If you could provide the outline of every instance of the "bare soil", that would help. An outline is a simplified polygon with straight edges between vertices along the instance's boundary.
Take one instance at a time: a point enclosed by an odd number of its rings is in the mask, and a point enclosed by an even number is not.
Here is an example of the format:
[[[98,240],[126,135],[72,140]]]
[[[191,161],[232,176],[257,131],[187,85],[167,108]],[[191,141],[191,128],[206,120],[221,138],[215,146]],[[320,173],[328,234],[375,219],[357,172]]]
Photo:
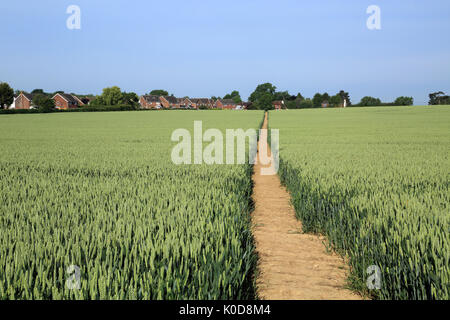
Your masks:
[[[261,164],[256,163],[254,167],[253,182],[254,182],[253,199],[256,208],[252,214],[252,227],[259,259],[258,265],[257,292],[259,298],[270,300],[334,300],[361,299],[361,297],[344,287],[348,269],[343,260],[335,254],[327,252],[325,245],[326,239],[320,236],[303,233],[301,222],[296,218],[295,211],[290,202],[290,195],[281,184],[278,175],[261,175]],[[263,127],[267,129],[267,113]]]

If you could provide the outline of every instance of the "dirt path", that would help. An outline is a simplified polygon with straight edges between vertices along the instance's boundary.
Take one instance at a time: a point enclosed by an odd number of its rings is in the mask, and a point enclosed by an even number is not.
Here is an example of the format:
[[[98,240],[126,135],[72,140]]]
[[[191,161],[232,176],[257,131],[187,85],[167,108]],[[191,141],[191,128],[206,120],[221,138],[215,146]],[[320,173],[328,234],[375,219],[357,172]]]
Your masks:
[[[255,209],[252,215],[253,232],[256,244],[256,249],[259,256],[257,287],[258,294],[261,299],[275,300],[332,299],[360,299],[359,296],[344,288],[346,275],[346,267],[342,260],[336,255],[327,253],[323,243],[324,239],[314,235],[302,234],[301,222],[296,218],[294,209],[290,203],[290,195],[280,183],[279,175],[261,175],[261,164],[255,164],[253,178],[254,185],[253,198],[255,205]],[[262,128],[267,128],[267,115]]]

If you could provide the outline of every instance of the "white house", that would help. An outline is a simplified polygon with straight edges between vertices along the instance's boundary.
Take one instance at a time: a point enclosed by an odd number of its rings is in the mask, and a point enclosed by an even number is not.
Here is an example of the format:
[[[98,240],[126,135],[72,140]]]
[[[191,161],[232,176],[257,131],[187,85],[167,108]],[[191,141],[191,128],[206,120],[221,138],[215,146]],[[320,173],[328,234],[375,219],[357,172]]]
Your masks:
[[[8,109],[15,109],[15,107],[17,96],[14,96],[14,100],[12,104],[9,106],[8,105]]]

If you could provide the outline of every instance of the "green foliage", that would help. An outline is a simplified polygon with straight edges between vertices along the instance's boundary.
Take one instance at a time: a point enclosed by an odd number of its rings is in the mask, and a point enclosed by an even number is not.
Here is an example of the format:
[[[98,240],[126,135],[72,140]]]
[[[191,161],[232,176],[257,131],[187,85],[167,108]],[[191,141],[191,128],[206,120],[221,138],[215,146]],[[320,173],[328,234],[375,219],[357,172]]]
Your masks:
[[[122,100],[121,98],[120,104],[133,106],[137,107],[139,104],[139,98],[136,93],[132,92],[129,93],[125,92],[122,95]]]
[[[413,105],[414,101],[415,100],[411,97],[408,97],[402,96],[400,97],[399,97],[395,100],[394,105],[399,106],[409,106]]]
[[[251,299],[255,297],[252,276],[256,262],[250,224],[252,181],[252,167],[248,165],[174,165],[169,157],[174,143],[169,140],[174,129],[187,127],[192,133],[194,120],[202,120],[207,128],[257,128],[262,118],[262,112],[220,113],[201,111],[168,112],[84,113],[80,112],[60,115],[32,115],[20,117],[0,116],[0,126],[3,130],[0,158],[0,280],[0,299]],[[65,283],[69,276],[66,272],[70,264],[81,267],[81,290],[68,290]]]
[[[230,94],[228,94],[223,97],[223,99],[231,99],[236,103],[241,103],[242,101],[239,91],[234,91]]]
[[[362,98],[359,104],[361,106],[379,106],[382,104],[380,99],[368,96],[366,96]]]
[[[258,85],[254,92],[250,95],[249,100],[251,102],[256,102],[259,100],[263,99],[267,99],[269,95],[272,102],[273,100],[273,96],[276,91],[276,87],[269,83],[265,83],[263,84]]]
[[[273,95],[273,101],[285,101],[292,100],[291,97],[292,97],[289,93],[288,91],[284,91],[280,92],[275,92]]]
[[[14,90],[10,87],[8,83],[6,83],[2,82],[1,84],[0,82],[0,109],[3,109],[10,105],[14,102]]]
[[[254,105],[257,109],[262,110],[270,110],[274,109],[274,107],[272,103],[273,99],[273,96],[268,92],[267,92],[258,96],[257,100],[254,103]]]
[[[67,113],[90,112],[104,112],[127,111],[152,111],[150,110],[143,110],[136,107],[135,106],[125,105],[108,106],[94,105],[90,104],[79,108],[63,109],[52,109],[51,111],[47,110],[45,111],[38,109],[14,109],[0,110],[0,114],[25,114],[46,113],[50,112],[61,113]]]
[[[312,101],[313,107],[321,107],[322,103],[324,100],[322,94],[318,93],[316,93],[313,98]]]
[[[100,97],[102,104],[110,106],[119,104],[122,101],[123,97],[120,87],[114,86],[113,87],[105,88],[104,87],[103,92]]]
[[[280,101],[284,100],[285,101],[292,100],[292,96],[287,91],[279,92],[276,91],[276,87],[269,83],[265,83],[257,86],[254,92],[249,96],[249,101],[253,103],[253,107],[262,110],[273,110],[274,108],[272,101]]]
[[[445,94],[444,92],[440,91],[438,92],[437,92],[429,94],[429,99],[430,97],[429,104],[430,105],[450,105],[450,96],[446,95]]]
[[[150,95],[161,96],[167,96],[169,95],[168,91],[163,90],[159,89],[155,90],[152,90],[150,93]]]
[[[293,109],[308,108],[312,107],[312,103],[310,99],[309,98],[305,99],[303,97],[301,94],[298,94],[294,100],[287,100],[285,103],[287,109]]]
[[[50,98],[47,95],[40,93],[33,95],[33,104],[38,108],[40,112],[50,112],[54,110],[55,109],[55,105],[54,100]]]
[[[316,232],[326,234],[333,248],[349,259],[353,284],[360,289],[366,288],[367,268],[372,265],[378,266],[382,273],[381,290],[370,292],[379,299],[450,299],[450,211],[450,196],[448,151],[450,147],[450,132],[447,127],[450,122],[450,109],[446,107],[419,107],[409,108],[393,107],[387,108],[331,109],[324,112],[313,110],[275,112],[270,115],[271,127],[280,129],[282,133],[281,157],[279,174],[292,195],[292,201],[305,232]]]
[[[40,94],[43,95],[47,95],[47,93],[42,89],[34,89],[31,93],[32,95],[36,95]]]
[[[302,95],[301,93],[298,93],[296,97],[296,99],[301,101],[305,99]]]
[[[311,99],[307,98],[299,102],[299,108],[312,108],[313,106],[313,101]]]
[[[299,106],[296,100],[292,101],[287,101],[285,104],[286,108],[289,109],[298,109],[299,107]]]
[[[258,110],[257,106],[253,103],[249,103],[251,104],[247,105],[246,109],[249,110]]]
[[[343,91],[345,90],[339,90],[341,91],[337,94],[339,95],[341,99],[341,103],[344,103],[344,100],[348,101],[347,102],[347,106],[351,106],[351,100],[348,92]]]
[[[133,92],[128,93],[126,92],[122,92],[120,88],[115,86],[108,88],[104,88],[102,95],[96,97],[96,99],[92,100],[90,104],[94,107],[105,106],[128,105],[136,108],[139,106],[139,97]]]
[[[341,96],[339,94],[335,94],[337,95],[332,96],[329,100],[330,105],[334,107],[336,107],[340,106],[343,102]]]

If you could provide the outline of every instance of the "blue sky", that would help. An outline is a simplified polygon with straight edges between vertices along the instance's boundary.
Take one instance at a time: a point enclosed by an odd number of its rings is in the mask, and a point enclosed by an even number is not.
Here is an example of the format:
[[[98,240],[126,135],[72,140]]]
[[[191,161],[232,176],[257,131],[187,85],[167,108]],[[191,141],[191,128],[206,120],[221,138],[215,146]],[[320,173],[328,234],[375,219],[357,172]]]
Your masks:
[[[427,104],[428,93],[440,90],[450,93],[450,1],[446,0],[415,1],[411,0],[326,0],[316,1],[284,0],[270,1],[262,0],[220,1],[186,0],[149,1],[117,0],[16,0],[0,2],[0,81],[6,81],[15,89],[31,90],[35,88],[42,88],[47,91],[64,90],[68,92],[100,94],[103,87],[118,85],[124,90],[144,94],[153,89],[165,89],[178,96],[205,97],[222,96],[236,89],[246,99],[259,83],[271,82],[279,89],[311,97],[316,92],[336,93],[341,89],[349,91],[353,102],[357,102],[366,94],[390,101],[401,95],[413,96],[416,104]],[[367,7],[373,4],[381,8],[381,30],[373,31],[366,29]],[[73,3],[81,8],[81,30],[68,30],[66,8]]]

